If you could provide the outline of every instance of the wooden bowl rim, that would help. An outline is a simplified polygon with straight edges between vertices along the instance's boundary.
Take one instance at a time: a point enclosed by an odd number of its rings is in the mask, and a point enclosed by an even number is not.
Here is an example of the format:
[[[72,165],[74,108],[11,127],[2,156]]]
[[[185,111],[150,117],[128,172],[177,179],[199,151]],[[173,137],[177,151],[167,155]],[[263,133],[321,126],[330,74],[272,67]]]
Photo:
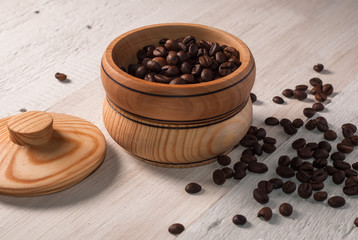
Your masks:
[[[136,82],[139,84],[143,84],[160,89],[164,89],[166,90],[172,88],[182,89],[205,88],[209,86],[221,85],[222,83],[239,75],[247,69],[252,64],[254,65],[253,61],[253,57],[250,50],[244,42],[235,36],[225,31],[212,27],[204,25],[199,24],[185,23],[163,23],[157,24],[149,25],[137,28],[129,31],[119,36],[112,41],[107,48],[103,57],[104,57],[111,68],[115,72],[121,76]],[[243,55],[242,65],[236,70],[232,73],[226,76],[216,80],[194,84],[176,84],[178,85],[163,84],[147,81],[133,76],[125,72],[118,67],[115,63],[113,59],[113,50],[116,44],[123,39],[128,36],[147,29],[161,27],[166,27],[169,26],[179,26],[196,27],[208,29],[212,31],[216,31],[221,34],[223,34],[233,39],[240,45],[241,49],[239,50],[240,54],[240,59]]]

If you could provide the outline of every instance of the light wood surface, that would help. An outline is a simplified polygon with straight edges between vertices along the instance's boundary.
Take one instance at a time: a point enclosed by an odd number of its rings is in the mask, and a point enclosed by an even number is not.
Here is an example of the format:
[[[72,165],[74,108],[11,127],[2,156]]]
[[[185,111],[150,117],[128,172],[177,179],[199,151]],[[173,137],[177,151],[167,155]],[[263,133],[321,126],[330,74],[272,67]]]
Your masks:
[[[42,195],[60,191],[76,184],[94,171],[102,162],[104,158],[106,150],[105,138],[98,128],[91,123],[80,118],[63,114],[52,113],[48,113],[37,111],[31,111],[11,117],[0,119],[0,193],[17,196],[31,196]]]
[[[4,1],[0,10],[0,67],[2,75],[0,82],[0,118],[17,114],[21,108],[70,114],[89,120],[100,128],[108,141],[107,156],[102,165],[88,178],[71,188],[51,195],[28,198],[0,196],[0,239],[175,239],[167,231],[168,226],[176,221],[182,223],[187,229],[176,239],[342,239],[355,240],[358,233],[353,223],[358,211],[356,197],[347,197],[347,206],[341,209],[331,209],[327,204],[299,198],[297,194],[285,195],[278,191],[271,193],[269,206],[273,208],[274,218],[268,223],[256,218],[256,213],[262,206],[252,199],[252,190],[259,181],[274,176],[278,155],[285,153],[293,156],[294,152],[289,146],[294,139],[304,136],[313,141],[322,139],[322,135],[317,131],[309,133],[302,128],[294,137],[289,137],[278,127],[265,127],[263,120],[269,116],[296,118],[303,118],[302,109],[312,105],[311,99],[301,102],[290,99],[283,105],[272,104],[272,97],[280,94],[283,89],[307,82],[312,77],[321,77],[324,82],[333,84],[335,92],[326,104],[328,109],[319,114],[327,118],[331,127],[338,131],[342,122],[357,122],[358,69],[358,26],[358,1],[286,1],[282,0],[224,1],[100,1],[40,1],[31,0],[27,1]],[[135,160],[115,143],[105,129],[102,117],[102,109],[105,96],[99,73],[100,60],[105,49],[113,38],[132,29],[146,25],[165,22],[189,22],[209,25],[231,33],[244,41],[252,51],[256,61],[257,75],[253,90],[259,101],[253,105],[254,116],[253,124],[267,129],[268,135],[278,139],[276,154],[260,156],[259,160],[268,164],[270,170],[264,175],[250,174],[241,182],[229,180],[221,187],[212,183],[211,172],[220,167],[215,163],[195,168],[179,169],[160,168]],[[288,219],[280,216],[276,210],[283,201],[291,203],[294,208],[294,215]],[[187,195],[183,189],[188,182],[196,182],[202,184],[203,192],[197,195]],[[231,222],[232,215],[243,213],[250,223],[244,227],[234,226]],[[342,185],[336,186],[328,179],[325,187],[333,194],[342,195]],[[71,81],[61,84],[54,77],[55,72],[65,72]],[[318,62],[323,63],[327,70],[321,74],[315,73],[311,67]],[[235,161],[239,159],[242,149],[238,147],[228,155]],[[356,149],[346,160],[351,163],[357,161],[358,155]]]

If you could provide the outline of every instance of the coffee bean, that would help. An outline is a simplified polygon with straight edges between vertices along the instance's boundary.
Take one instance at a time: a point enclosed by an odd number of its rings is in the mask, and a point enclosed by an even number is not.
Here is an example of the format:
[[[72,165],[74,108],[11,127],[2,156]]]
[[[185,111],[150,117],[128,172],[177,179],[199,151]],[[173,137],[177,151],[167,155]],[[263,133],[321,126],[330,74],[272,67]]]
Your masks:
[[[258,189],[262,190],[268,194],[271,192],[272,192],[273,188],[273,184],[272,186],[271,182],[267,181],[260,181],[258,184]]]
[[[347,178],[345,182],[345,185],[354,184],[358,184],[358,177],[356,176],[351,176]]]
[[[255,132],[254,135],[258,140],[262,140],[266,135],[266,130],[262,128],[258,128]]]
[[[306,144],[306,140],[303,138],[298,138],[300,139],[296,139],[292,144],[292,148],[297,150],[298,149],[305,146]]]
[[[338,143],[337,146],[338,151],[342,152],[343,153],[350,153],[354,150],[354,146],[347,145],[340,143]]]
[[[142,66],[138,67],[135,73],[135,76],[138,78],[144,79],[144,78],[147,73],[147,68],[145,66]]]
[[[179,68],[176,66],[168,65],[166,65],[162,67],[162,71],[164,75],[169,76],[169,77],[174,76],[179,74]]]
[[[329,130],[329,127],[323,123],[321,122],[317,122],[317,126],[316,126],[319,131],[324,133]]]
[[[224,77],[224,76],[228,75],[233,72],[237,69],[237,66],[231,62],[226,62],[222,63],[219,67],[219,71],[218,71],[220,75]]]
[[[236,171],[240,169],[245,170],[246,170],[247,166],[247,164],[245,162],[239,161],[235,163],[233,167],[234,170]]]
[[[315,99],[319,102],[325,102],[323,101],[327,100],[327,95],[326,95],[323,93],[316,93],[315,95]]]
[[[316,168],[324,168],[326,166],[328,162],[326,158],[318,158],[320,159],[315,159],[312,163],[312,165]]]
[[[290,167],[295,170],[298,170],[302,164],[302,159],[298,157],[294,157],[290,162]]]
[[[337,135],[335,131],[331,130],[327,130],[324,134],[324,138],[327,140],[333,141],[334,140],[337,138]]]
[[[351,167],[352,166],[348,163],[344,161],[334,161],[333,164],[333,166],[337,169],[341,170],[350,169]]]
[[[310,148],[306,147],[302,147],[297,149],[297,154],[300,158],[304,159],[308,159],[312,157],[313,155],[313,153]]]
[[[154,77],[155,81],[161,83],[170,83],[172,79],[173,78],[160,74],[155,74]]]
[[[308,130],[312,130],[316,128],[317,122],[315,119],[311,119],[305,124],[305,128]]]
[[[345,145],[354,146],[354,145],[351,140],[350,138],[346,138],[342,140],[341,143],[341,144]]]
[[[228,167],[225,167],[221,169],[224,173],[225,174],[225,178],[228,179],[232,178],[234,174],[234,173],[233,169],[232,169]]]
[[[192,182],[192,183],[187,184],[185,188],[185,190],[187,193],[191,193],[192,194],[200,192],[202,188],[201,185],[200,185],[196,183]]]
[[[265,191],[261,189],[257,188],[255,190],[254,188],[253,195],[254,199],[258,202],[262,204],[265,204],[269,202],[269,197]]]
[[[295,90],[294,89],[293,94],[294,98],[298,100],[303,100],[307,98],[307,93],[305,91]]]
[[[239,180],[243,179],[246,175],[246,171],[243,169],[237,169],[239,170],[235,170],[233,177],[234,179]]]
[[[156,73],[159,73],[160,72],[162,68],[160,64],[157,62],[153,60],[149,60],[146,64],[147,69]]]
[[[313,197],[314,199],[315,200],[319,202],[322,202],[326,200],[328,195],[327,192],[323,191],[319,191],[319,192],[314,193]]]
[[[253,144],[252,148],[255,154],[259,156],[261,156],[263,153],[262,146],[258,143],[257,142]]]
[[[290,181],[286,181],[282,186],[282,191],[287,194],[289,194],[293,193],[296,189],[296,184],[294,182]]]
[[[291,89],[285,89],[284,91],[283,89],[282,95],[288,98],[294,97],[293,96],[293,90]]]
[[[254,156],[255,154],[252,149],[246,148],[248,149],[246,149],[242,152],[242,156],[247,155],[249,155]]]
[[[352,169],[346,169],[344,170],[346,177],[357,176],[358,175],[357,172]]]
[[[177,41],[173,39],[169,39],[165,42],[164,46],[166,50],[171,51],[177,51],[179,50],[179,46]]]
[[[268,168],[266,164],[258,162],[252,162],[250,163],[249,163],[247,168],[248,170],[249,171],[255,173],[264,173],[268,171]]]
[[[207,82],[213,80],[214,78],[214,73],[211,69],[207,68],[204,68],[201,72],[201,78],[203,82]]]
[[[352,168],[356,170],[358,170],[358,162],[356,162],[352,164]]]
[[[226,180],[225,173],[221,170],[218,169],[214,171],[213,174],[213,180],[215,184],[220,185],[224,184]]]
[[[168,39],[169,38],[162,38],[164,39],[160,39],[159,42],[160,45],[164,45]]]
[[[247,221],[246,217],[242,215],[235,215],[232,220],[235,225],[244,225]]]
[[[306,199],[310,197],[312,194],[312,188],[310,184],[308,183],[301,183],[298,188],[298,195],[302,198]]]
[[[166,60],[162,57],[154,57],[152,60],[160,64],[160,65],[162,68],[165,64],[166,66]]]
[[[191,67],[191,65],[187,62],[183,62],[181,65],[180,69],[182,73],[186,74],[190,74],[192,70]]]
[[[333,92],[333,86],[330,84],[324,84],[322,87],[322,93],[327,96],[330,96]]]
[[[341,184],[345,179],[345,172],[343,170],[339,170],[335,172],[332,176],[332,181],[336,184]]]
[[[255,94],[254,93],[250,93],[250,96],[252,103],[256,102],[257,98]]]
[[[346,138],[350,138],[354,135],[353,131],[349,128],[342,128],[342,135]]]
[[[272,99],[274,103],[281,104],[285,103],[284,102],[284,101],[281,97],[277,96],[274,96],[276,97],[272,97],[274,98]]]
[[[314,64],[313,69],[317,72],[321,72],[324,68],[325,67],[321,64],[319,63],[315,65]]]
[[[287,166],[280,166],[276,168],[276,172],[280,177],[285,178],[290,178],[294,176],[295,176],[295,172],[294,169],[291,168]]]
[[[299,118],[296,119],[295,118],[292,122],[292,124],[295,128],[299,128],[303,126],[304,124],[303,120]]]
[[[200,65],[204,68],[206,68],[210,67],[212,63],[212,59],[207,55],[204,55],[199,57],[199,61]]]
[[[143,51],[144,49],[146,53],[146,57],[152,58],[154,57],[153,53],[155,49],[155,46],[153,45],[146,45],[148,46],[144,46],[143,49]]]
[[[223,51],[226,57],[229,57],[227,58],[233,57],[240,58],[239,52],[234,48],[232,47],[226,47]]]
[[[271,137],[264,137],[263,140],[263,142],[268,144],[275,145],[276,143],[276,139],[275,139]]]
[[[246,134],[240,142],[240,144],[244,147],[252,147],[253,144],[257,142],[258,142],[258,140],[255,136],[251,134],[247,134],[247,136]]]
[[[307,172],[300,170],[296,173],[296,176],[297,180],[298,180],[303,183],[304,182],[309,182],[310,180],[310,176]]]
[[[326,171],[328,175],[332,175],[337,171],[339,170],[334,167],[330,165],[328,165],[325,167],[324,168]]]
[[[314,181],[310,182],[313,192],[314,191],[318,191],[323,189],[324,187],[324,183],[322,182],[317,181]]]
[[[189,74],[184,74],[179,77],[182,78],[186,83],[191,84],[189,83],[194,83],[195,79],[194,79],[193,75]]]
[[[265,124],[268,125],[272,126],[277,125],[279,124],[279,120],[277,118],[273,117],[269,117],[265,119]]]
[[[309,93],[314,95],[322,93],[322,86],[321,85],[313,87],[310,91],[311,92]]]
[[[316,111],[317,112],[323,111],[325,107],[324,106],[322,103],[316,102],[318,103],[314,103],[312,106],[312,109]]]
[[[313,163],[307,162],[309,161],[305,161],[303,162],[302,163],[302,164],[299,168],[299,170],[305,171],[311,173],[313,172],[314,168],[312,164]]]
[[[315,115],[315,110],[312,108],[304,108],[303,110],[303,114],[308,118],[310,118]]]
[[[301,85],[297,85],[295,88],[295,90],[304,91],[306,91],[308,88],[308,86],[304,84],[299,84]]]
[[[358,227],[358,219],[357,217],[354,221],[355,226]]]
[[[196,43],[196,41],[195,37],[189,35],[185,37],[182,41],[182,43],[187,44],[185,45],[192,43]]]
[[[314,171],[313,172],[311,176],[311,180],[314,181],[322,182],[326,180],[327,176],[326,170],[325,172],[323,169],[318,169]]]
[[[337,161],[341,161],[345,160],[345,154],[341,152],[336,152],[332,153],[330,157],[332,159],[330,160]]]
[[[169,84],[171,85],[182,84],[186,84],[186,81],[184,79],[180,78],[176,78],[172,80]]]
[[[146,56],[146,51],[142,49],[141,49],[137,51],[136,55],[137,59],[141,62],[147,55]]]
[[[351,137],[351,141],[354,146],[358,146],[358,136],[355,135]]]
[[[176,235],[182,233],[185,229],[185,228],[182,224],[178,223],[176,223],[172,224],[171,226],[169,226],[168,230],[171,234],[175,234]]]
[[[280,179],[276,178],[272,178],[268,181],[272,184],[273,188],[274,189],[278,189],[282,187],[283,183],[284,182]]]
[[[265,142],[262,146],[262,150],[266,153],[270,153],[269,154],[273,153],[276,149],[276,147],[274,145],[266,143]]]
[[[328,158],[329,154],[330,153],[323,149],[316,149],[313,154],[313,156],[315,159],[324,158]]]
[[[287,125],[292,125],[292,123],[289,119],[283,118],[282,118],[279,123],[282,127],[289,126]]]
[[[216,61],[220,63],[220,64],[227,61],[228,60],[224,53],[222,51],[218,51],[217,53],[216,51],[215,57]]]
[[[278,165],[281,166],[289,166],[291,160],[289,159],[291,158],[286,155],[283,155],[282,157],[281,155],[278,161]]]
[[[331,207],[336,208],[337,208],[341,207],[345,205],[345,199],[343,197],[339,196],[334,196],[328,199],[328,203]]]
[[[267,207],[262,207],[264,208],[260,209],[257,215],[257,217],[262,217],[265,221],[269,221],[272,217],[272,212],[271,208]]]
[[[318,144],[314,142],[311,142],[307,143],[305,147],[309,148],[311,151],[316,151],[314,150],[318,149]]]
[[[67,75],[62,73],[57,72],[55,75],[56,76],[54,77],[60,81],[65,81],[67,79]]]
[[[351,123],[347,123],[342,125],[342,129],[346,128],[350,129],[354,134],[357,130],[357,127],[353,124]]]
[[[313,78],[309,80],[309,83],[313,86],[321,86],[323,84],[321,79],[317,78]]]
[[[217,52],[221,50],[221,48],[219,44],[217,43],[213,43],[210,48],[209,53],[210,56],[214,56],[216,53]]]
[[[353,196],[358,195],[358,184],[356,183],[348,183],[350,184],[346,184],[343,188],[343,192],[348,196]]]
[[[246,134],[246,135],[249,134],[254,135],[254,134],[257,129],[257,127],[255,126],[250,126]]]
[[[284,128],[284,132],[289,135],[293,135],[297,133],[297,129],[291,124],[287,124],[289,125],[285,125]]]
[[[332,151],[331,150],[331,145],[326,141],[322,141],[318,143],[318,147],[319,149],[323,149],[327,151],[328,152]]]
[[[230,164],[231,162],[231,158],[229,156],[225,155],[219,155],[217,158],[217,162],[222,166],[226,166]]]
[[[291,204],[287,203],[282,203],[279,207],[279,211],[282,216],[286,216],[286,217],[291,215],[293,211],[293,208]]]

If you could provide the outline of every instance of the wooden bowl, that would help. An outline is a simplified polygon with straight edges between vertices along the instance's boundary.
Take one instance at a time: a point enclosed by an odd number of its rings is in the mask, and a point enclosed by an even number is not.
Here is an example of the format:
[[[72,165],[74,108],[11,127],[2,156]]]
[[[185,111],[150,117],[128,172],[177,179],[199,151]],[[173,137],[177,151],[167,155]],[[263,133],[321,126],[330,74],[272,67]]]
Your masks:
[[[106,128],[115,141],[131,154],[140,159],[156,165],[171,167],[184,167],[202,165],[213,161],[215,157],[228,151],[240,141],[250,126],[252,119],[252,105],[250,99],[250,94],[255,78],[255,64],[253,56],[247,46],[239,39],[224,31],[203,25],[172,23],[147,26],[130,31],[118,37],[110,43],[103,56],[101,66],[101,76],[103,85],[107,95],[104,102],[103,115]],[[146,81],[132,76],[121,70],[121,66],[127,67],[131,63],[136,63],[136,52],[144,46],[149,44],[158,45],[158,41],[163,38],[178,38],[192,34],[197,40],[207,40],[234,47],[239,51],[242,64],[236,71],[225,77],[210,82],[182,85],[170,85]]]

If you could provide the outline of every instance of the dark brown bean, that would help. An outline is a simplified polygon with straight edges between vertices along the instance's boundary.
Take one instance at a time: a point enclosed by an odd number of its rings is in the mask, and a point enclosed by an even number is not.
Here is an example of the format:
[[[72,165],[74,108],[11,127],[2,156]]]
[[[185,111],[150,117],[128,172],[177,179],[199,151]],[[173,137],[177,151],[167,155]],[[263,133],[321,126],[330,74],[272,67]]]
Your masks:
[[[226,180],[225,173],[221,170],[218,169],[214,171],[213,174],[213,180],[215,184],[220,185],[224,184]]]
[[[177,51],[179,50],[179,46],[177,41],[173,39],[169,39],[165,42],[164,46],[166,50],[171,51]]]
[[[263,142],[268,144],[275,145],[276,143],[276,139],[271,137],[264,137],[263,140]]]
[[[294,182],[290,181],[285,181],[287,182],[283,183],[282,187],[282,191],[287,194],[289,194],[293,193],[296,189],[296,184]]]
[[[201,75],[200,75],[203,82],[207,82],[213,80],[214,78],[214,73],[211,69],[207,68],[205,68],[201,71]]]
[[[273,184],[272,186],[271,182],[267,181],[260,181],[258,184],[258,189],[260,189],[264,191],[268,194],[272,192],[273,190]]]
[[[269,221],[272,217],[272,212],[271,208],[267,207],[263,207],[262,210],[261,208],[257,215],[257,217],[262,217],[265,221]]]
[[[185,228],[182,224],[178,223],[176,223],[172,224],[171,226],[169,226],[168,230],[171,234],[175,234],[176,235],[182,233],[185,229]]]
[[[296,119],[295,118],[292,122],[292,124],[295,128],[299,128],[303,126],[304,124],[303,120],[299,118]]]
[[[245,169],[237,169],[239,170],[235,170],[235,172],[233,176],[234,179],[239,180],[243,179],[246,175],[246,173]]]
[[[354,146],[354,145],[351,140],[350,138],[346,138],[342,140],[341,143],[341,144],[345,145]]]
[[[218,51],[217,53],[216,51],[215,57],[216,61],[221,64],[222,63],[227,61],[228,60],[224,53],[222,51]]]
[[[162,67],[162,71],[164,75],[171,77],[179,74],[179,72],[180,72],[178,67],[176,66],[168,65],[166,65]]]
[[[356,162],[352,164],[352,168],[356,170],[358,170],[358,162]]]
[[[220,51],[221,49],[219,44],[217,43],[213,43],[210,48],[209,53],[210,56],[212,56],[216,54],[216,52]]]
[[[168,84],[173,85],[182,84],[186,84],[186,81],[183,79],[179,77],[180,78],[175,78]]]
[[[319,191],[319,192],[314,193],[313,197],[314,199],[315,200],[319,202],[322,202],[326,200],[328,196],[327,192],[323,191]]]
[[[225,178],[228,179],[232,178],[234,174],[234,173],[233,169],[232,169],[228,167],[225,167],[221,169],[224,173],[225,174]]]
[[[268,181],[272,184],[273,188],[274,189],[278,189],[282,187],[283,183],[283,181],[281,179],[277,178],[272,178]]]
[[[246,170],[247,166],[247,164],[245,162],[239,161],[235,163],[233,167],[234,170],[236,171],[240,169]]]
[[[287,124],[289,125],[285,125],[284,128],[284,132],[289,135],[293,135],[297,133],[297,129],[291,124]]]
[[[357,176],[358,174],[357,172],[352,169],[346,169],[344,170],[346,177]]]
[[[276,172],[280,177],[285,178],[290,178],[294,176],[295,176],[295,172],[294,169],[291,168],[287,166],[280,166],[276,168]]]
[[[242,155],[240,159],[240,161],[241,161],[247,164],[254,162],[257,162],[257,158],[255,156],[251,155]]]
[[[286,217],[291,215],[293,211],[293,208],[291,204],[287,203],[282,203],[279,207],[279,211],[282,216],[286,216]]]
[[[303,114],[308,118],[310,118],[314,116],[315,114],[315,110],[312,108],[304,108],[303,110]]]
[[[234,63],[230,62],[226,62],[222,63],[219,67],[219,74],[224,77],[225,76],[233,72],[237,69],[237,67]]]
[[[325,167],[324,168],[326,171],[328,175],[332,175],[337,171],[339,170],[334,167],[330,165],[328,165]]]
[[[303,183],[304,182],[309,182],[310,180],[310,176],[307,172],[300,170],[296,173],[296,176],[297,180]]]
[[[250,93],[250,97],[252,102],[253,103],[257,101],[257,98],[255,94],[254,93]]]
[[[355,226],[358,227],[358,219],[357,217],[354,221]]]
[[[269,117],[265,119],[265,124],[268,125],[272,126],[277,125],[279,124],[279,120],[277,118],[273,117]]]
[[[262,204],[265,204],[269,202],[269,197],[267,193],[264,190],[257,188],[255,190],[254,188],[253,195],[254,199],[258,202]]]
[[[342,125],[342,129],[346,128],[350,129],[354,134],[357,130],[357,127],[353,124],[351,123],[347,123]]]
[[[204,55],[199,57],[199,61],[200,65],[204,68],[206,68],[210,67],[212,63],[212,59],[207,55]]]
[[[147,72],[147,68],[144,66],[139,66],[135,72],[135,76],[138,78],[144,79],[145,75],[146,77]]]
[[[308,130],[312,130],[316,128],[317,122],[315,119],[310,119],[310,121],[309,119],[305,125],[305,128]]]
[[[235,215],[232,220],[235,225],[244,225],[247,221],[246,217],[242,215]]]
[[[311,187],[310,183],[301,183],[298,188],[298,195],[302,198],[306,199],[310,197],[312,194],[312,185]]]
[[[247,168],[248,170],[249,171],[255,173],[264,173],[268,171],[268,168],[266,164],[258,162],[251,162],[253,163],[249,163]]]
[[[321,79],[317,78],[313,78],[309,80],[309,83],[313,86],[321,86],[323,83]]]
[[[278,161],[278,165],[281,166],[289,166],[291,160],[289,159],[291,158],[286,155],[283,155],[282,157],[281,155]]]
[[[346,138],[350,138],[354,135],[353,131],[349,128],[342,128],[342,135]]]
[[[324,134],[324,138],[327,140],[333,141],[334,140],[337,138],[337,135],[335,131],[331,130],[327,130]]]
[[[313,172],[311,176],[311,180],[314,181],[321,182],[325,181],[328,175],[327,175],[326,171],[325,171],[322,169],[318,169],[314,171]]]
[[[329,129],[328,125],[325,125],[325,124],[321,122],[317,122],[317,126],[316,126],[319,131],[324,133],[329,130]]]
[[[313,154],[313,156],[315,159],[324,158],[328,158],[329,154],[330,153],[323,149],[316,149]]]
[[[289,119],[283,118],[282,118],[279,123],[282,127],[289,126],[287,125],[292,125],[292,123]]]
[[[343,153],[350,153],[354,150],[354,146],[347,145],[340,143],[338,143],[337,146],[338,151],[342,152]]]
[[[255,154],[259,156],[261,156],[263,153],[262,146],[258,143],[257,142],[253,144],[252,148]]]
[[[231,162],[231,158],[229,156],[225,155],[219,155],[217,158],[217,162],[222,166],[226,166],[230,164]]]
[[[324,69],[324,65],[319,63],[313,66],[313,70],[317,71],[315,72],[320,72]]]
[[[323,189],[324,187],[324,183],[322,182],[317,181],[314,181],[310,182],[313,192],[314,191],[318,191]]]
[[[315,102],[312,106],[312,110],[313,109],[317,112],[323,111],[325,107],[324,106],[322,103],[317,102],[316,104]]]
[[[339,170],[335,172],[332,176],[332,181],[336,184],[341,184],[345,179],[345,172],[343,170]]]
[[[330,96],[333,92],[333,86],[330,84],[324,84],[322,87],[322,93],[327,96]]]
[[[312,151],[316,151],[314,150],[318,149],[318,144],[314,142],[310,142],[306,144],[306,148],[307,147]]]
[[[299,170],[305,171],[311,173],[313,172],[314,168],[312,164],[312,163],[305,161],[303,162],[302,163],[302,164],[299,168]]]
[[[350,184],[346,184],[343,188],[344,195],[345,194],[349,196],[353,196],[358,195],[358,184],[354,183],[348,183]]]
[[[336,152],[332,153],[330,157],[332,159],[330,160],[337,161],[341,161],[345,160],[345,154],[341,152]]]
[[[314,95],[322,93],[322,86],[320,85],[318,86],[313,87],[310,91],[310,93]]]
[[[291,89],[285,89],[284,91],[283,89],[282,95],[288,98],[294,97],[293,96],[293,90]]]
[[[200,185],[196,183],[192,182],[192,183],[187,184],[185,188],[185,191],[188,193],[192,194],[200,192],[202,188],[201,185]]]
[[[315,99],[319,102],[325,102],[323,101],[327,100],[327,95],[326,95],[323,93],[316,93],[315,95]]]
[[[303,100],[307,98],[307,93],[304,91],[294,90],[293,93],[294,98],[298,100]]]
[[[351,167],[351,166],[348,162],[342,161],[334,161],[333,164],[333,166],[337,169],[341,170],[350,169]]]
[[[316,168],[324,168],[326,166],[328,162],[326,158],[318,158],[320,159],[315,159],[312,163],[312,165]]]
[[[276,147],[274,145],[266,143],[265,142],[262,146],[262,150],[266,153],[270,153],[269,154],[274,152],[276,149]]]
[[[65,81],[67,79],[67,75],[66,74],[57,72],[55,75],[55,78],[59,80],[60,81]]]
[[[312,157],[313,155],[313,153],[309,147],[302,147],[297,149],[297,154],[300,158],[304,159],[308,159]]]
[[[306,144],[306,140],[303,138],[299,138],[295,140],[292,144],[292,148],[297,150],[298,149],[305,146]]]
[[[254,135],[250,134],[246,134],[240,142],[240,144],[244,147],[252,147],[253,144],[257,142],[258,142],[258,140]]]
[[[285,103],[284,102],[284,101],[281,97],[277,96],[274,96],[276,97],[272,97],[274,98],[272,99],[274,103],[281,104]]]
[[[255,132],[254,135],[258,140],[262,140],[266,135],[266,130],[262,128],[258,128]]]
[[[298,157],[294,157],[290,162],[290,167],[295,170],[298,170],[302,164],[302,159]]]
[[[345,199],[343,197],[339,196],[334,196],[328,199],[328,203],[331,207],[336,208],[337,208],[341,207],[345,205]]]
[[[318,147],[319,149],[323,149],[327,151],[328,152],[332,151],[331,150],[331,145],[326,141],[322,141],[318,143]]]
[[[255,155],[252,149],[246,148],[248,149],[246,149],[242,152],[242,156],[247,155],[255,156],[253,155]]]
[[[358,146],[358,136],[355,135],[351,137],[351,141],[354,146]]]

